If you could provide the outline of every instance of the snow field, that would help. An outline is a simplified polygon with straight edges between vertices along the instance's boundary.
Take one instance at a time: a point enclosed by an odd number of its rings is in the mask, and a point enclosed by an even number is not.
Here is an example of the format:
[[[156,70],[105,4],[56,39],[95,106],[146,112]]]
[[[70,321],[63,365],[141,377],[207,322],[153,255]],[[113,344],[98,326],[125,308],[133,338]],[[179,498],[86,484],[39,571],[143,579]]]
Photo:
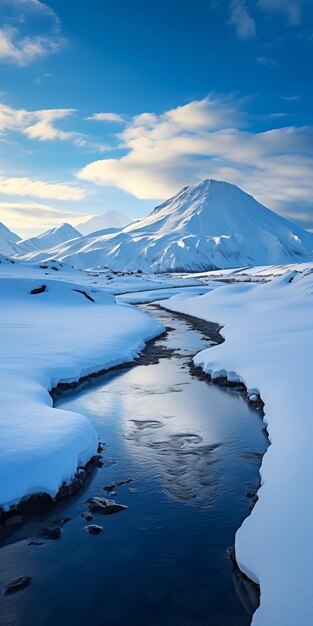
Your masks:
[[[184,299],[183,295],[171,298],[165,307],[224,325],[221,332],[225,339],[223,344],[204,350],[195,356],[194,363],[214,377],[222,374],[243,381],[252,397],[259,391],[265,404],[265,419],[271,444],[263,459],[260,473],[262,485],[258,493],[259,499],[251,514],[236,533],[236,556],[240,568],[261,586],[261,603],[252,620],[254,626],[311,626],[313,613],[312,574],[313,561],[312,534],[313,523],[312,482],[313,457],[312,453],[313,427],[311,394],[313,363],[313,273],[311,268],[302,272],[292,271],[265,284],[234,284],[221,287],[202,296]]]
[[[144,347],[144,342],[159,334],[163,329],[159,324],[143,313],[124,304],[116,304],[114,296],[105,291],[78,283],[80,276],[78,272],[72,272],[72,281],[55,279],[45,276],[39,277],[38,269],[26,268],[23,276],[23,266],[1,265],[3,272],[0,276],[0,339],[1,351],[0,374],[1,381],[0,398],[1,413],[0,422],[0,506],[6,510],[21,499],[34,493],[45,492],[55,496],[63,481],[70,481],[79,466],[84,465],[96,453],[98,444],[96,432],[87,418],[80,414],[53,408],[49,390],[60,382],[77,381],[81,376],[133,360]],[[45,290],[31,295],[32,290],[42,290],[44,285]],[[81,292],[85,292],[94,302],[89,299]]]

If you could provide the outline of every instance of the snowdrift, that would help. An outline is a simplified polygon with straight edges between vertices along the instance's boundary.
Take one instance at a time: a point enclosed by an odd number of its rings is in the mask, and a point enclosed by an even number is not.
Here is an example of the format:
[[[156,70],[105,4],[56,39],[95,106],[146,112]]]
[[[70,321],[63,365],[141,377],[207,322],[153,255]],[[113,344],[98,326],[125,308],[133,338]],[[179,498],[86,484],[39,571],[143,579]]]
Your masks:
[[[0,400],[1,411],[0,424],[0,507],[6,510],[21,499],[33,494],[43,492],[55,496],[64,481],[70,481],[79,466],[84,465],[97,451],[97,435],[89,420],[80,414],[53,408],[49,390],[60,382],[71,382],[83,376],[133,359],[144,346],[144,342],[160,333],[163,327],[143,313],[126,305],[117,305],[114,296],[105,291],[79,283],[80,273],[72,271],[72,281],[52,279],[47,270],[19,264],[1,264],[0,287],[0,339],[1,351],[0,374],[1,379]],[[59,265],[57,269],[60,275],[62,270]]]
[[[261,584],[261,603],[252,620],[253,626],[311,626],[313,611],[312,580],[312,549],[313,506],[311,497],[312,467],[312,440],[313,434],[311,393],[313,362],[313,330],[312,317],[313,295],[313,269],[309,268],[302,272],[292,271],[265,284],[234,284],[218,288],[200,297],[177,296],[166,303],[166,308],[223,324],[224,344],[203,351],[196,355],[194,362],[213,377],[223,376],[244,382],[251,395],[259,391],[265,404],[265,416],[271,444],[263,459],[261,470],[262,485],[258,493],[259,499],[250,517],[246,519],[236,536],[236,555],[239,566],[249,577]]]

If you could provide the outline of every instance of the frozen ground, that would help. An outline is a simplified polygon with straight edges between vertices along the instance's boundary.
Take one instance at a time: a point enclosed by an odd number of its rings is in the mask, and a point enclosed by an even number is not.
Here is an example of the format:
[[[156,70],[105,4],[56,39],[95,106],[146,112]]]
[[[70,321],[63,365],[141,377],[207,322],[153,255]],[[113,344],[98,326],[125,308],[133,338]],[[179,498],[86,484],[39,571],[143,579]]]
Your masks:
[[[196,354],[195,362],[214,377],[220,375],[244,381],[252,396],[259,391],[265,403],[265,414],[271,445],[263,460],[261,473],[262,481],[258,504],[236,535],[236,552],[240,567],[261,585],[261,604],[253,619],[253,626],[311,626],[313,613],[312,582],[312,544],[313,506],[311,500],[312,448],[313,428],[310,396],[313,364],[312,306],[313,302],[313,264],[298,264],[192,274],[159,275],[155,276],[96,270],[89,272],[75,270],[68,265],[53,261],[36,265],[13,262],[0,255],[0,339],[1,343],[0,504],[5,507],[31,493],[44,490],[54,495],[63,481],[72,478],[78,465],[85,463],[96,450],[98,437],[85,416],[53,408],[48,390],[59,381],[72,381],[84,374],[132,359],[144,345],[144,341],[160,332],[161,328],[154,320],[122,302],[152,301],[159,297],[166,307],[222,324],[225,343]],[[41,293],[29,293],[45,285]],[[116,303],[114,294],[119,294],[120,304]],[[84,291],[94,302],[79,292]]]
[[[270,265],[251,267],[245,267],[233,269],[225,269],[199,273],[185,274],[185,279],[191,277],[195,280],[197,279],[203,282],[215,280],[220,280],[224,282],[264,282],[272,280],[274,277],[282,275],[290,271],[302,271],[307,268],[313,268],[313,262],[308,262],[306,263],[295,263],[279,265]]]
[[[312,450],[313,430],[311,393],[313,362],[313,268],[298,267],[302,272],[293,270],[265,284],[240,283],[224,286],[199,297],[179,295],[166,302],[166,308],[223,324],[224,344],[199,352],[193,361],[213,377],[226,376],[230,379],[243,381],[252,396],[259,391],[265,404],[265,416],[271,444],[263,460],[261,471],[262,486],[258,493],[259,499],[250,517],[246,519],[236,536],[236,553],[239,567],[261,585],[261,604],[253,619],[253,626],[311,626],[313,622],[312,569],[312,529],[313,525],[312,482]]]
[[[53,408],[49,390],[60,381],[67,382],[77,380],[80,376],[132,360],[144,346],[144,342],[161,332],[162,328],[157,322],[143,313],[125,304],[116,304],[114,296],[107,291],[87,284],[90,279],[79,272],[53,264],[43,269],[6,261],[2,256],[0,268],[0,339],[1,351],[0,374],[1,379],[0,402],[1,409],[0,430],[0,506],[5,509],[25,496],[38,492],[46,492],[54,496],[63,482],[72,479],[78,466],[83,465],[97,452],[97,435],[88,419],[81,415]]]

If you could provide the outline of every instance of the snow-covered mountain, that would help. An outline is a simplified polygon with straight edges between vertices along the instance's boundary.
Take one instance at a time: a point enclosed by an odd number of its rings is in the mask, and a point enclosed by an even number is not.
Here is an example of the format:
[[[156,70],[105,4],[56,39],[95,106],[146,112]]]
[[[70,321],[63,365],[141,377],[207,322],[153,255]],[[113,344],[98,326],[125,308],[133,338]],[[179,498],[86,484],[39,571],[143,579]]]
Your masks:
[[[0,254],[11,256],[10,255],[16,254],[16,244],[21,238],[13,232],[2,223],[0,222]]]
[[[127,215],[120,211],[116,210],[109,210],[102,215],[98,215],[93,217],[82,223],[77,226],[78,230],[84,235],[88,235],[96,231],[108,229],[121,229],[130,224],[132,220]]]
[[[31,238],[18,241],[16,247],[19,256],[40,251],[44,251],[81,236],[80,232],[67,223],[63,223],[63,224]]]
[[[36,260],[55,258],[66,261],[81,268],[88,268],[98,266],[107,266],[115,270],[141,270],[145,272],[190,271],[202,271],[214,269],[308,261],[313,259],[313,234],[279,216],[262,205],[251,196],[232,184],[214,180],[204,180],[202,183],[184,188],[173,197],[154,209],[150,215],[127,226],[116,233],[88,236],[55,248],[48,253],[34,256]]]

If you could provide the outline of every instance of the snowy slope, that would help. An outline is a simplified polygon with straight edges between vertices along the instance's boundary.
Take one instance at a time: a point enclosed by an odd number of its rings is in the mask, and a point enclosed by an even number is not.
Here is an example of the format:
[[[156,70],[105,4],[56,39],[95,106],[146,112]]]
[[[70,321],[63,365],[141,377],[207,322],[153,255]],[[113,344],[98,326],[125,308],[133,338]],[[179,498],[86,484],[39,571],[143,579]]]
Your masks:
[[[178,296],[165,303],[168,308],[222,324],[223,344],[200,352],[193,360],[212,376],[226,376],[243,381],[248,389],[259,390],[265,405],[265,416],[271,444],[263,459],[261,470],[262,486],[258,493],[259,501],[236,535],[236,555],[240,568],[261,585],[261,603],[252,620],[253,626],[311,626],[313,622],[312,567],[312,543],[313,509],[311,494],[312,484],[312,444],[313,432],[311,395],[313,364],[313,267],[302,272],[292,271],[265,284],[236,284],[224,286],[199,297]]]
[[[4,224],[0,222],[0,253],[4,255],[11,255],[16,254],[16,244],[20,239],[20,237],[10,230]]]
[[[121,229],[129,224],[132,220],[127,215],[120,211],[114,210],[110,210],[101,215],[94,216],[84,222],[79,224],[76,228],[84,235],[88,235],[96,231],[114,228],[115,229]]]
[[[118,233],[108,234],[83,239],[68,246],[66,250],[55,248],[46,255],[38,255],[36,259],[55,258],[65,260],[80,268],[107,266],[116,270],[141,270],[148,273],[153,273],[172,271],[198,271],[247,266],[297,262],[313,259],[313,235],[267,209],[252,197],[235,186],[225,182],[210,180],[206,180],[199,184],[184,188],[178,194],[155,209],[150,215],[127,226]]]
[[[62,277],[64,268],[58,264],[42,268],[2,261],[0,265],[0,341],[1,349],[0,372],[0,507],[7,508],[25,496],[40,492],[46,492],[54,496],[63,482],[72,479],[78,466],[83,465],[97,452],[97,436],[89,420],[80,414],[54,408],[48,391],[60,381],[66,382],[76,380],[83,375],[124,362],[132,360],[144,346],[144,342],[162,331],[162,327],[147,315],[129,306],[116,304],[114,297],[105,290],[85,286],[83,273],[66,268],[66,275]],[[46,291],[30,294],[34,290],[44,286]],[[93,299],[87,299],[82,291]]]
[[[47,250],[65,242],[81,236],[80,232],[67,223],[63,223],[62,225],[51,229],[37,236],[31,238],[18,241],[17,247],[19,255],[45,250]]]
[[[118,231],[115,229],[106,229],[103,231],[99,231],[86,236],[81,235],[77,236],[73,239],[66,239],[61,243],[56,245],[52,245],[43,249],[33,249],[31,250],[27,249],[19,251],[15,258],[24,261],[39,262],[53,259],[64,260],[72,265],[71,258],[77,254],[78,255],[91,247],[96,240],[101,239],[111,233],[112,230],[114,235]],[[76,267],[80,267],[79,263]]]

